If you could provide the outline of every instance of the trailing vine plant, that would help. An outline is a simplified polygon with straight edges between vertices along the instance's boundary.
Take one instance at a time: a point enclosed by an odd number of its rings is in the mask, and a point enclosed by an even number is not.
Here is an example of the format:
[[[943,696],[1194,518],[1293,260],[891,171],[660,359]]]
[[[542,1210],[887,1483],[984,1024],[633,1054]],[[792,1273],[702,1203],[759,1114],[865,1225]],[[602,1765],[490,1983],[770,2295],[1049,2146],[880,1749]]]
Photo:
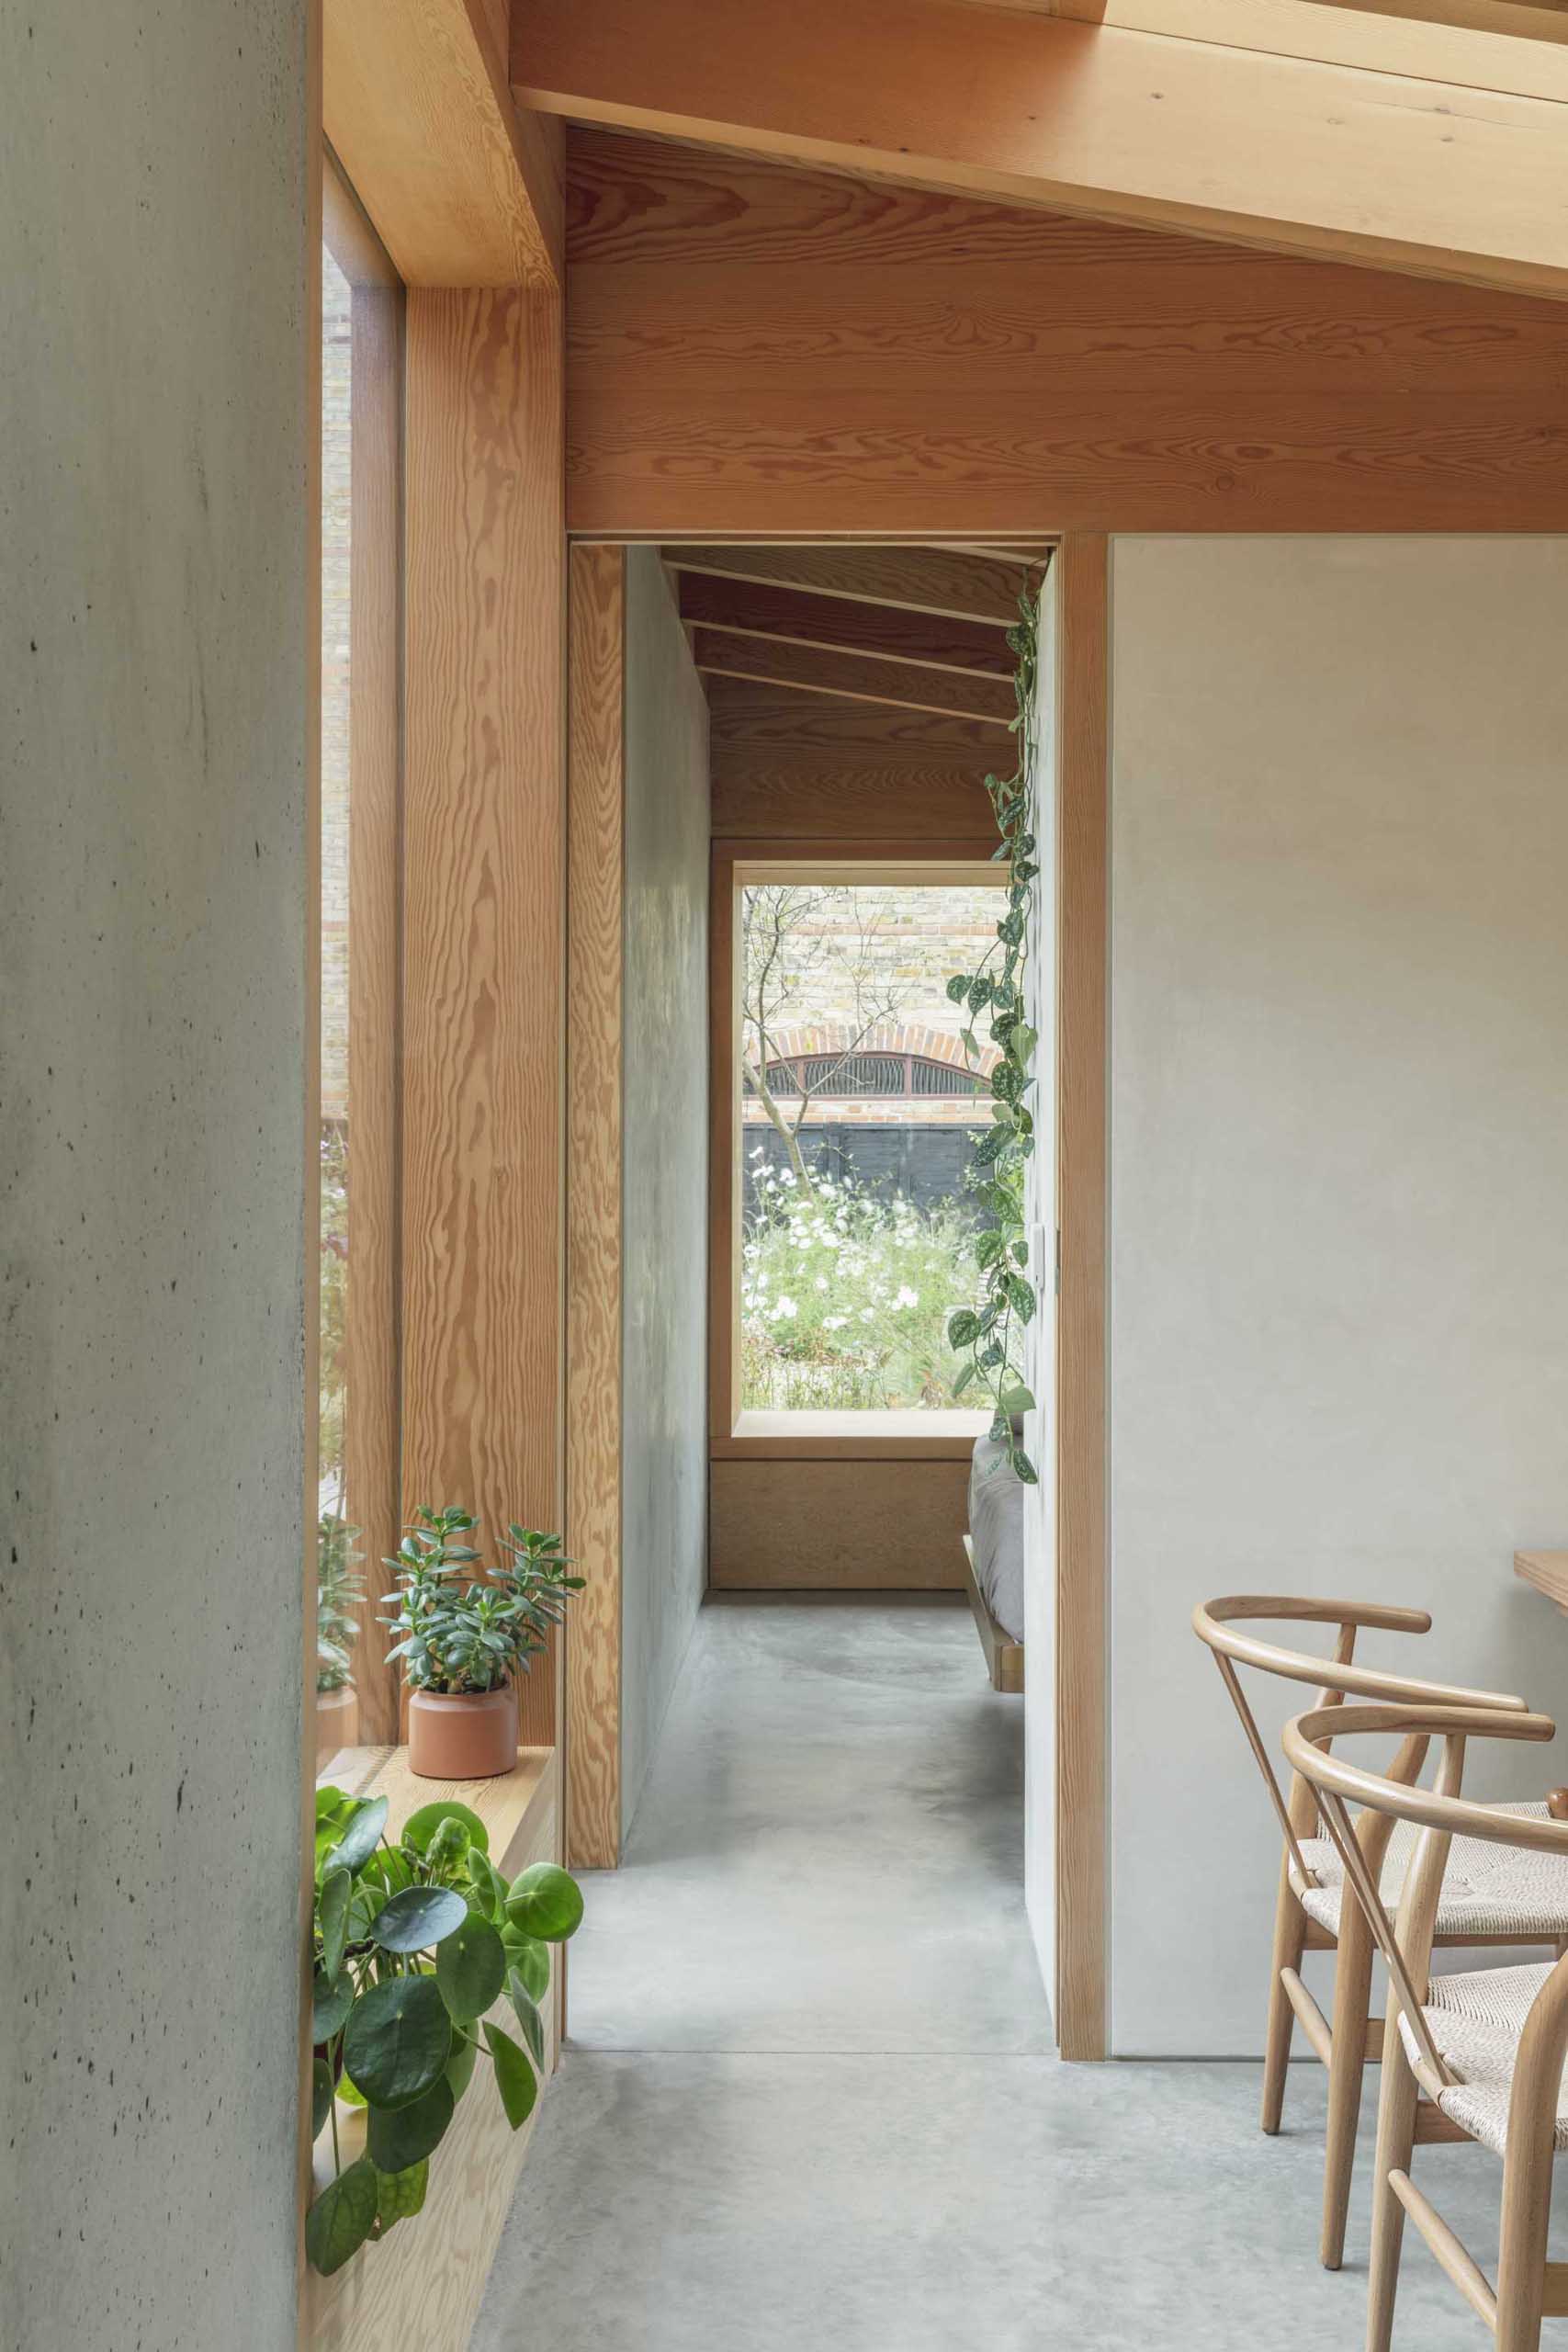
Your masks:
[[[1026,592],[1021,598],[1021,619],[1007,634],[1015,660],[1016,716],[1010,723],[1017,752],[1014,773],[1004,779],[990,775],[985,779],[1001,839],[994,857],[1008,867],[1007,910],[977,969],[950,978],[946,993],[969,1014],[962,1040],[973,1064],[981,1057],[980,1022],[1000,1056],[990,1076],[993,1124],[976,1144],[971,1186],[989,1221],[977,1238],[982,1290],[974,1306],[955,1310],[946,1327],[950,1347],[965,1359],[953,1386],[955,1396],[976,1384],[989,1394],[994,1408],[990,1437],[1006,1445],[1013,1472],[1029,1484],[1038,1476],[1018,1436],[1016,1422],[1035,1402],[1021,1373],[1021,1335],[1037,1310],[1036,1281],[1029,1267],[1024,1207],[1025,1168],[1035,1148],[1035,1119],[1029,1104],[1037,1034],[1028,1022],[1025,988],[1037,865],[1034,811],[1039,599]]]

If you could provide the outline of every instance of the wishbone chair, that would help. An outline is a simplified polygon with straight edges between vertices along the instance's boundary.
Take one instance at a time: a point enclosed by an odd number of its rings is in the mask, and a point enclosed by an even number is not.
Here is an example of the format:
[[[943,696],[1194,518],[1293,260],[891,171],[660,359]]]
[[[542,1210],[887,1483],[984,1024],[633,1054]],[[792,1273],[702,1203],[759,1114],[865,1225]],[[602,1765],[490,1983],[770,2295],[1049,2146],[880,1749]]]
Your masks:
[[[1427,1611],[1333,1600],[1236,1594],[1213,1600],[1194,1610],[1193,1628],[1213,1655],[1267,1788],[1284,1838],[1270,1973],[1261,2121],[1266,2133],[1279,2132],[1293,2025],[1297,2020],[1329,2077],[1320,2259],[1332,2270],[1342,2259],[1365,2064],[1380,2052],[1382,2022],[1369,2016],[1373,1945],[1371,1928],[1359,1905],[1343,1902],[1344,1866],[1332,1840],[1318,1835],[1317,1799],[1299,1772],[1283,1795],[1235,1669],[1240,1665],[1318,1689],[1318,1709],[1330,1712],[1348,1695],[1417,1706],[1459,1706],[1522,1719],[1527,1702],[1517,1696],[1459,1688],[1359,1666],[1352,1657],[1359,1630],[1426,1633],[1432,1623]],[[1465,1849],[1471,1877],[1450,1873],[1435,1924],[1434,1941],[1444,1947],[1552,1945],[1568,1935],[1568,1872],[1522,1909],[1508,1872],[1486,1870],[1487,1849]],[[1410,1842],[1390,1820],[1374,1816],[1363,1826],[1361,1853],[1375,1883],[1385,1874],[1398,1883]],[[1337,1627],[1335,1655],[1328,1658],[1281,1647],[1241,1628],[1259,1619]],[[1333,2019],[1326,2019],[1298,1973],[1305,1949],[1336,1951]],[[1545,1800],[1514,1808],[1518,1816],[1546,1817]],[[1401,1758],[1395,1777],[1413,1779],[1421,1759]]]
[[[1539,2352],[1542,2315],[1568,2315],[1568,2264],[1546,2258],[1554,2156],[1568,2142],[1563,2072],[1568,2050],[1568,1959],[1432,1977],[1428,1968],[1450,1849],[1456,1837],[1528,1857],[1521,1868],[1555,1880],[1568,1874],[1568,1822],[1464,1800],[1460,1792],[1468,1738],[1551,1739],[1555,1728],[1549,1717],[1480,1710],[1356,1704],[1313,1709],[1286,1726],[1284,1750],[1295,1771],[1313,1790],[1363,1916],[1389,1968],[1391,2018],[1380,2095],[1367,2339],[1368,2352],[1389,2352],[1404,2216],[1408,2215],[1471,2308],[1492,2328],[1499,2352]],[[1414,2144],[1440,2140],[1475,2142],[1502,2159],[1501,2254],[1495,2290],[1449,2224],[1409,2177]],[[1440,1737],[1442,1759],[1431,1791],[1412,1784],[1415,1774],[1378,1776],[1329,1753],[1328,1742],[1368,1734],[1398,1735],[1403,1757]],[[1368,1815],[1418,1832],[1393,1923],[1360,1832]]]

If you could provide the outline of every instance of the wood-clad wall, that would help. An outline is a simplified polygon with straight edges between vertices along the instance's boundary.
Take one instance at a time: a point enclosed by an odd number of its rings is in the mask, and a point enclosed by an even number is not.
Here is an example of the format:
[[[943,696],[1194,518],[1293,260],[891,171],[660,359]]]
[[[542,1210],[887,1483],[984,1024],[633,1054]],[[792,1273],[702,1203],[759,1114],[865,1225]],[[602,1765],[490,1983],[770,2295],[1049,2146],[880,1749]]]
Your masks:
[[[546,288],[409,291],[407,309],[403,1291],[404,1493],[406,1507],[461,1500],[479,1513],[488,1543],[512,1520],[548,1529],[560,1526],[562,1430],[562,1203],[565,545],[561,522],[560,300]],[[554,1674],[540,1665],[524,1685],[524,1739],[542,1744],[555,1737]]]
[[[987,772],[1010,762],[1010,738],[976,722],[799,693],[716,675],[708,679],[714,833],[719,838],[882,839],[889,845],[971,835],[994,846],[995,833],[984,780]]]
[[[575,531],[637,536],[1020,535],[1064,530],[1559,530],[1568,527],[1568,305],[941,196],[596,130],[569,133],[569,520]]]

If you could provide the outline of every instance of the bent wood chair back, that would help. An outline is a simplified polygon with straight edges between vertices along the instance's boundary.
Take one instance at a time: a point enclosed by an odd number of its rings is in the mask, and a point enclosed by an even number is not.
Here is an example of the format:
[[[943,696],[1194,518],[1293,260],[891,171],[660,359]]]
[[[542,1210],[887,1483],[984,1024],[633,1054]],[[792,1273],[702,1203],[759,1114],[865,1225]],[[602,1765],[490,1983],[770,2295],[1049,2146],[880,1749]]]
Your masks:
[[[1316,1690],[1315,1712],[1330,1713],[1350,1697],[1427,1707],[1455,1705],[1522,1715],[1527,1702],[1515,1695],[1474,1690],[1358,1665],[1354,1657],[1357,1634],[1365,1630],[1419,1634],[1431,1629],[1427,1611],[1367,1602],[1257,1594],[1226,1596],[1198,1606],[1193,1629],[1213,1656],[1284,1838],[1270,1970],[1261,2120],[1265,2133],[1279,2132],[1293,2027],[1297,2020],[1330,2076],[1320,2257],[1332,2269],[1342,2258],[1365,2063],[1380,2054],[1382,2024],[1369,2016],[1373,1940],[1359,1910],[1339,1892],[1314,1903],[1322,1874],[1303,1846],[1319,1836],[1318,1805],[1312,1785],[1297,1772],[1282,1792],[1237,1671],[1244,1668]],[[1307,1948],[1336,1948],[1334,2013],[1331,2026],[1300,1977],[1301,1959]],[[1251,1630],[1264,1621],[1336,1630],[1330,1657],[1282,1646]],[[1359,1858],[1375,1883],[1382,1871],[1394,1823],[1373,1813],[1364,1817],[1358,1833]],[[1427,1757],[1426,1742],[1417,1735],[1404,1747],[1393,1768],[1396,1780],[1414,1782]]]
[[[1560,2131],[1559,2109],[1568,2050],[1568,1959],[1433,1981],[1430,1972],[1435,1927],[1452,1838],[1458,1835],[1552,1858],[1568,1872],[1568,1822],[1465,1800],[1461,1792],[1467,1743],[1474,1738],[1543,1741],[1555,1736],[1550,1717],[1485,1709],[1339,1703],[1310,1710],[1286,1725],[1282,1745],[1292,1770],[1311,1789],[1359,1907],[1389,1970],[1391,2018],[1381,2093],[1369,2297],[1368,2352],[1389,2352],[1404,2217],[1410,2214],[1439,2263],[1506,2352],[1538,2352],[1542,2314],[1568,2312],[1568,2265],[1546,2259],[1553,2161]],[[1503,2157],[1501,2256],[1496,2290],[1409,2176],[1416,2142],[1438,2138],[1480,2141]],[[1391,1917],[1351,1806],[1418,1830],[1394,1917]],[[1401,1757],[1435,1739],[1442,1742],[1438,1773],[1429,1790],[1396,1774],[1372,1772],[1330,1751],[1330,1743],[1368,1735],[1398,1737]],[[1438,2045],[1447,2022],[1480,2013],[1490,2030],[1470,2069]],[[1498,2064],[1497,2041],[1514,2050]]]
[[[1318,1689],[1317,1709],[1327,1709],[1350,1695],[1416,1706],[1460,1706],[1525,1713],[1528,1702],[1520,1696],[1462,1688],[1354,1664],[1356,1633],[1363,1629],[1417,1634],[1429,1632],[1432,1621],[1427,1611],[1378,1604],[1280,1596],[1233,1595],[1201,1603],[1193,1612],[1193,1630],[1213,1654],[1243,1728],[1281,1829],[1289,1860],[1305,1884],[1314,1884],[1314,1874],[1301,1853],[1300,1838],[1314,1834],[1317,1804],[1299,1777],[1293,1778],[1289,1799],[1283,1794],[1235,1668],[1240,1665]],[[1337,1642],[1331,1658],[1289,1649],[1236,1628],[1258,1620],[1337,1627]],[[1393,1826],[1390,1822],[1378,1836],[1379,1861]],[[1420,1767],[1418,1760],[1404,1777],[1413,1778]]]

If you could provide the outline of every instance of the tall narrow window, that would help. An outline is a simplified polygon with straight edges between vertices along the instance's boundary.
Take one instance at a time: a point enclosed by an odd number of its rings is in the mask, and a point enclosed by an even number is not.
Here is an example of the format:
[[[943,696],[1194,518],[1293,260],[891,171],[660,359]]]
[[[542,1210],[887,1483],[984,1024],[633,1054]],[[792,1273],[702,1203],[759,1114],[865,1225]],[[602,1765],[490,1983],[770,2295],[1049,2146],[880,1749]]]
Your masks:
[[[735,1402],[741,1415],[951,1414],[960,1364],[945,1340],[948,1315],[977,1295],[976,1240],[987,1218],[971,1182],[976,1141],[990,1124],[990,1040],[966,1032],[968,1015],[946,995],[949,977],[974,967],[1006,909],[1005,893],[987,869],[927,882],[803,867],[738,872],[735,912],[739,1157]]]
[[[400,738],[400,288],[367,222],[329,163],[324,178],[321,330],[321,552],[319,1408],[316,1710],[320,1758],[360,1740],[395,1737],[396,1712],[377,1614],[381,1554],[392,1547],[397,1521],[396,1221]]]

